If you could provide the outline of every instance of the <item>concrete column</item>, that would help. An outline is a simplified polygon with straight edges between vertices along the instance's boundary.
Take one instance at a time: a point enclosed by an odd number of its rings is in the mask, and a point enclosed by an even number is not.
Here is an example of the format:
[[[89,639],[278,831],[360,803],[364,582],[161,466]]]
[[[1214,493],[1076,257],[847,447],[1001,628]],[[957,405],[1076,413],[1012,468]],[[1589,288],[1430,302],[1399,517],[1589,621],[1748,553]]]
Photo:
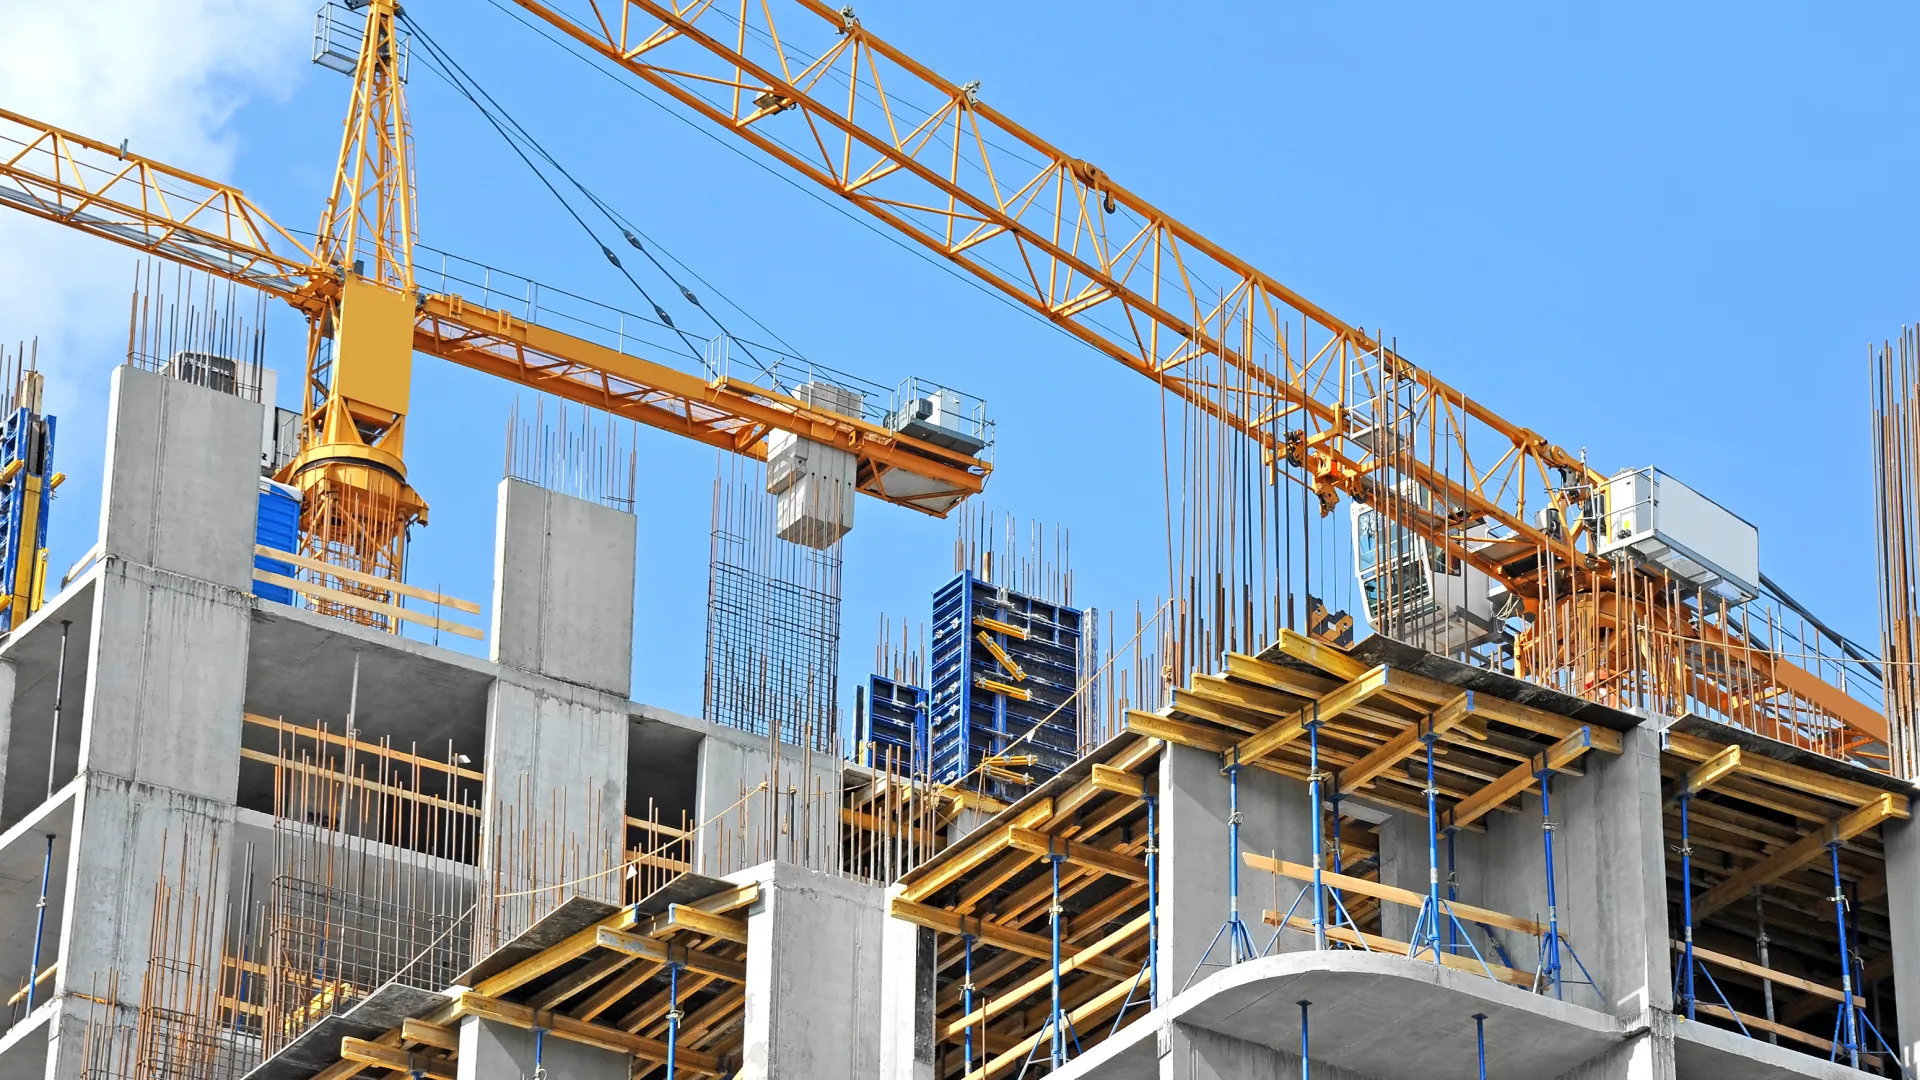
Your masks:
[[[933,1080],[935,1047],[934,1026],[936,996],[936,940],[933,932],[898,919],[888,918],[883,925],[882,936],[880,1080]],[[897,887],[888,891],[889,898],[898,891]]]
[[[783,863],[768,863],[735,878],[761,881],[761,897],[749,912],[742,1059],[737,1080],[782,1080],[799,1076],[814,1080],[865,1080],[894,1074],[882,1072],[883,952],[890,933],[883,890]]]
[[[535,1069],[543,1069],[546,1076],[568,1080],[627,1080],[633,1062],[630,1056],[556,1037],[550,1033],[540,1038],[532,1031],[475,1017],[462,1019],[459,1029],[460,1048],[456,1073],[458,1080],[523,1080],[540,1074]]]
[[[1586,772],[1582,777],[1555,780],[1553,808],[1557,863],[1563,872],[1559,901],[1562,926],[1600,985],[1609,1010],[1620,1017],[1637,1017],[1652,1009],[1671,1009],[1671,972],[1658,732],[1642,727],[1624,731],[1621,755],[1590,752],[1582,759]],[[1588,1004],[1596,999],[1568,994],[1568,1000]]]
[[[1563,1074],[1555,1080],[1680,1080],[1675,1062],[1674,1039],[1668,1027],[1667,1013],[1651,1014],[1656,1026],[1653,1030],[1644,1031],[1617,1045],[1605,1053]]]
[[[498,663],[627,698],[631,684],[636,527],[632,514],[511,479],[501,481],[496,529],[495,584],[491,632],[492,659]]]
[[[1193,983],[1196,965],[1206,956],[1209,967],[1198,974],[1200,979],[1232,959],[1230,944],[1223,935],[1208,956],[1208,948],[1227,920],[1229,888],[1229,786],[1218,754],[1170,744],[1163,752],[1159,773],[1160,977],[1163,1002]],[[1240,772],[1241,850],[1305,863],[1311,856],[1311,810],[1308,784],[1251,766]],[[1240,914],[1256,949],[1264,948],[1274,929],[1262,922],[1262,910],[1275,906],[1275,878],[1264,872],[1249,870],[1241,864]],[[1288,932],[1279,936],[1276,952],[1312,949],[1311,935]],[[1278,879],[1278,909],[1283,913],[1303,889],[1297,881]],[[1307,900],[1296,914],[1312,915]]]
[[[1912,820],[1890,820],[1881,825],[1888,885],[1886,892],[1892,942],[1897,1038],[1895,1047],[1909,1076],[1920,1070],[1920,824]]]
[[[630,682],[636,524],[632,515],[509,478],[500,484],[491,654],[502,669],[488,695],[486,762],[489,790],[482,818],[482,863],[514,892],[590,878],[573,886],[519,898],[481,931],[480,950],[519,931],[573,894],[617,902],[622,882],[612,870],[624,852],[628,721],[626,698]],[[528,858],[529,849],[546,851],[545,857]]]
[[[197,883],[202,911],[225,906],[223,864],[233,824],[251,607],[250,588],[261,405],[124,366],[114,372],[102,507],[103,567],[94,596],[85,685],[74,697],[80,726],[80,790],[68,864],[57,992],[63,1005],[53,1033],[49,1077],[75,1076],[89,1004],[70,995],[113,996],[123,1013],[136,1005],[149,957],[155,890],[163,872]]]
[[[816,870],[838,866],[838,828],[823,828],[818,814],[837,811],[837,796],[816,801],[809,819],[807,793],[840,791],[840,763],[835,755],[818,753],[710,723],[697,753],[696,825],[701,829],[695,845],[695,871],[713,877],[739,872],[766,860],[809,861]]]

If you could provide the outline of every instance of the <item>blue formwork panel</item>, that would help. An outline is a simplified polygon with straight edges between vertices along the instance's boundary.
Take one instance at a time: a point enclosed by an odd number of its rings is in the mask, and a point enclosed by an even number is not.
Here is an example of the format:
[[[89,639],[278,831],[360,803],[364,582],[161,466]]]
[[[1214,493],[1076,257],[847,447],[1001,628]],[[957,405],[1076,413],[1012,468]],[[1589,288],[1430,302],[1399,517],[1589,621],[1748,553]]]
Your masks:
[[[928,747],[927,691],[923,688],[900,682],[875,674],[870,677],[866,729],[861,735],[863,762],[869,766],[884,763],[889,749],[898,767],[905,768],[910,764],[913,774],[924,774]]]
[[[993,585],[965,571],[936,592],[934,600],[929,714],[932,777],[943,782],[971,776],[982,781],[978,787],[1002,797],[1016,797],[1028,788],[987,779],[977,771],[985,760],[1001,755],[1034,755],[1036,763],[1011,769],[1029,775],[1036,783],[1062,770],[1077,757],[1080,702],[1075,696],[1083,645],[1083,611]],[[1013,667],[1002,661],[988,641],[1006,654]]]
[[[31,580],[40,551],[46,547],[52,495],[50,484],[56,427],[55,417],[38,415],[23,406],[8,416],[0,427],[0,471],[13,474],[0,488],[0,593],[10,598],[19,583]],[[0,604],[0,630],[12,630],[13,612],[11,603]]]
[[[292,552],[297,550],[300,501],[298,489],[263,478],[260,483],[255,543],[281,551]],[[256,581],[252,584],[255,595],[284,604],[293,604],[293,591],[286,586]],[[257,569],[289,577],[294,576],[295,568],[291,563],[256,555],[253,566]]]

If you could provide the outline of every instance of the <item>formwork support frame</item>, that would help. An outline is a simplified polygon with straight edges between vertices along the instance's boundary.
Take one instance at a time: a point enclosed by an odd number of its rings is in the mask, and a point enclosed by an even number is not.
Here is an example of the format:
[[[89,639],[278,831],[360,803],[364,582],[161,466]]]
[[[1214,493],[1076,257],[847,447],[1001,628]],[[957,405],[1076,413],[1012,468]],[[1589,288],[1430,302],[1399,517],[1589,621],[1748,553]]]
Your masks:
[[[1228,960],[1226,964],[1213,966],[1232,966],[1256,956],[1249,933],[1239,913],[1239,868],[1241,860],[1240,829],[1242,821],[1238,798],[1239,778],[1242,767],[1237,746],[1226,751],[1226,764],[1222,771],[1227,778],[1229,795],[1228,836],[1228,910],[1226,919],[1209,944],[1183,986],[1191,985],[1224,939],[1228,945]]]
[[[1117,1033],[1134,1003],[1142,978],[1148,982],[1148,994],[1145,1003],[1150,1011],[1158,1006],[1158,922],[1157,903],[1158,881],[1157,866],[1158,844],[1156,812],[1157,796],[1143,793],[1142,798],[1147,814],[1147,846],[1145,852],[1147,872],[1148,933],[1149,937],[1147,954],[1141,968],[1114,1018],[1114,1022],[1109,1034]],[[970,1001],[964,1012],[971,1013]]]
[[[1424,728],[1420,740],[1424,745],[1426,775],[1425,796],[1427,812],[1426,838],[1429,857],[1429,884],[1428,895],[1420,910],[1411,936],[1408,955],[1409,959],[1418,959],[1423,950],[1430,950],[1433,963],[1438,967],[1442,962],[1441,926],[1443,917],[1449,928],[1449,941],[1463,941],[1490,980],[1495,978],[1492,970],[1459,921],[1452,903],[1440,897],[1439,838],[1441,828],[1437,803],[1438,790],[1435,773],[1434,749],[1438,736],[1430,713],[1420,721]]]
[[[1683,786],[1678,797],[1678,812],[1681,836],[1679,850],[1682,866],[1683,929],[1683,960],[1681,969],[1676,975],[1674,994],[1677,1003],[1683,1003],[1686,1020],[1692,1021],[1697,1018],[1695,972],[1704,977],[1743,1035],[1752,1035],[1694,950],[1693,929],[1693,908],[1689,806],[1692,796],[1691,788]]]

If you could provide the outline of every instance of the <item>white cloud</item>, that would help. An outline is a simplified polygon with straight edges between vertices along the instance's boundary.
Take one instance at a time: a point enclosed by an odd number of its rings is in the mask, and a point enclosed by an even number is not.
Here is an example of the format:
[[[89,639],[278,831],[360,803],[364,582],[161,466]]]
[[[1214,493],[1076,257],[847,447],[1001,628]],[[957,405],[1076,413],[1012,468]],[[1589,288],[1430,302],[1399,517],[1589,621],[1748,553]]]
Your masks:
[[[230,126],[235,111],[250,98],[284,98],[303,72],[312,9],[307,0],[96,0],[83,3],[0,0],[0,25],[12,46],[0,68],[0,105],[37,119],[112,142],[127,138],[139,152],[212,177],[228,176],[244,144]],[[98,412],[104,372],[124,356],[126,313],[134,260],[126,250],[0,209],[0,337],[12,341],[39,335],[42,370],[48,371],[50,404],[57,414],[68,403]]]

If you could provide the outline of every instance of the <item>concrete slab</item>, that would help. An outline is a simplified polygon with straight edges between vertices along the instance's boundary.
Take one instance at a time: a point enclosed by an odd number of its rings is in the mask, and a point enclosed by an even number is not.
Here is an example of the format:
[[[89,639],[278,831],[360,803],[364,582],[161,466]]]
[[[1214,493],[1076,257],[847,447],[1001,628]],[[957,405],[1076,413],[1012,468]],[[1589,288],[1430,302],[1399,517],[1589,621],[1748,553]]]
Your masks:
[[[424,1016],[446,1004],[448,999],[442,994],[388,982],[343,1013],[325,1017],[308,1028],[279,1051],[247,1073],[242,1080],[304,1080],[340,1060],[340,1041],[346,1037],[373,1039],[399,1024],[405,1019]]]
[[[1602,1012],[1541,997],[1476,975],[1390,956],[1356,951],[1288,953],[1260,958],[1214,974],[1172,1000],[1162,1011],[1164,1021],[1179,1022],[1277,1050],[1297,1052],[1300,1037],[1298,1000],[1311,1000],[1311,1060],[1366,1076],[1391,1077],[1466,1075],[1476,1058],[1474,1013],[1487,1015],[1488,1077],[1492,1080],[1537,1080],[1561,1075],[1629,1037],[1634,1027]]]
[[[1826,1060],[1824,1055],[1802,1052],[1785,1043],[1778,1046],[1709,1024],[1678,1021],[1673,1025],[1675,1062],[1678,1076],[1691,1080],[1785,1080],[1810,1077],[1816,1080],[1856,1080],[1869,1074]]]
[[[48,1001],[0,1035],[0,1080],[40,1080],[47,1072],[47,1056],[51,1023],[58,1010],[58,1002]]]

